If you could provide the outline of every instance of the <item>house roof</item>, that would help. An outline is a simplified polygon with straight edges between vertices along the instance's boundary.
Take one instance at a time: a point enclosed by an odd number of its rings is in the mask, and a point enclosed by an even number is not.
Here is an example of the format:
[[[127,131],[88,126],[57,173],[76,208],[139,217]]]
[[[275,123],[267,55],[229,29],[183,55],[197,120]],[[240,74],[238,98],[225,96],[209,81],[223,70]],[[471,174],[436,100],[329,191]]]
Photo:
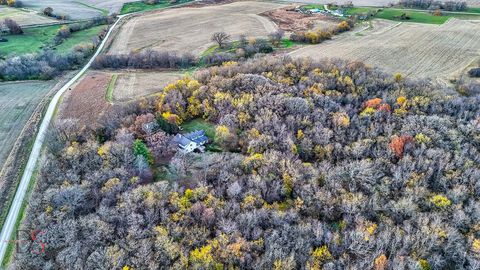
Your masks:
[[[208,137],[206,137],[205,132],[206,131],[200,130],[198,131],[196,131],[186,134],[185,135],[186,138],[198,144],[200,144],[204,143],[208,141]]]
[[[188,144],[192,142],[191,140],[180,134],[177,134],[174,138],[174,142],[178,144],[179,146],[183,148],[187,146]]]
[[[195,131],[187,134],[181,135],[183,134],[178,134],[174,137],[174,141],[176,144],[177,142],[180,147],[185,148],[189,143],[193,142],[199,145],[202,144],[206,143],[208,140],[208,138],[203,130],[199,130],[201,131]]]

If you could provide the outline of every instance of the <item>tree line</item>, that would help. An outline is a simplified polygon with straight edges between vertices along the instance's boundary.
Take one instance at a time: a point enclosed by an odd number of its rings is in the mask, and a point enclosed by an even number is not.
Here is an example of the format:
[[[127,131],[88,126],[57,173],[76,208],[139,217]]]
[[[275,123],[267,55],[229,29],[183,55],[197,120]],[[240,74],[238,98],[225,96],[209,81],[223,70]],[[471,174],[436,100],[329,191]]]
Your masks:
[[[399,6],[409,8],[427,9],[432,10],[458,11],[465,11],[469,8],[468,7],[467,3],[464,1],[444,1],[446,2],[431,0],[401,0],[398,4]]]

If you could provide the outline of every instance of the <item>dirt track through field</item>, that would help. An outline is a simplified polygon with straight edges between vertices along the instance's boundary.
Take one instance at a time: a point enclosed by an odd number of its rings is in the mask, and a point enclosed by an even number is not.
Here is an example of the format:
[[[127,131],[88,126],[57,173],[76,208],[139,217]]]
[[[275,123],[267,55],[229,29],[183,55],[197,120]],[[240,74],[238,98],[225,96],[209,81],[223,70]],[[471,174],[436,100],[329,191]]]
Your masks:
[[[126,53],[148,49],[168,51],[174,51],[182,53],[189,52],[198,55],[213,44],[210,39],[213,33],[223,31],[231,35],[233,39],[237,39],[241,34],[254,37],[264,37],[277,29],[276,25],[268,19],[257,15],[263,12],[285,6],[281,4],[262,2],[235,2],[230,4],[214,6],[208,6],[197,8],[185,8],[166,10],[132,18],[120,30],[110,48],[109,53]]]
[[[440,26],[433,25],[406,23],[399,24],[392,22],[386,24],[383,20],[379,30],[374,24],[373,30],[366,30],[356,34],[348,33],[341,35],[330,41],[316,45],[304,47],[291,53],[292,57],[312,57],[313,59],[326,57],[333,58],[340,58],[363,61],[368,64],[379,67],[388,72],[393,73],[399,72],[405,75],[416,77],[449,79],[451,76],[459,74],[466,66],[480,57],[480,24],[478,23],[453,19]]]

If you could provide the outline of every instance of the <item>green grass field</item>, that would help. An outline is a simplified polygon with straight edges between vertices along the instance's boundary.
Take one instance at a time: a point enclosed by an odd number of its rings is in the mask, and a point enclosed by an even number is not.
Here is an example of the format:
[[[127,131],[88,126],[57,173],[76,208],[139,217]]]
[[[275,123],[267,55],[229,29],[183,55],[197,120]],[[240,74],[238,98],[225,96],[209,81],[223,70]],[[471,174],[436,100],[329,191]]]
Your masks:
[[[303,8],[308,10],[311,9],[315,9],[324,10],[324,5],[322,4],[310,4],[308,5],[302,6]]]
[[[345,9],[345,13],[348,15],[365,14],[363,13],[374,12],[372,11],[378,10],[378,8],[368,7],[351,7],[353,8],[349,8]]]
[[[52,41],[56,34],[60,26],[57,25],[53,26],[39,27],[24,29],[24,35],[8,35],[4,36],[9,42],[0,42],[0,56],[5,56],[11,54],[20,54],[33,53],[41,51],[48,44]]]
[[[8,35],[4,36],[9,42],[0,42],[0,57],[4,57],[8,55],[14,54],[18,55],[30,53],[36,53],[51,46],[58,30],[62,26],[58,25],[53,26],[49,26],[30,28],[24,29],[24,34],[20,35]],[[71,37],[65,40],[58,46],[54,47],[58,52],[63,53],[67,52],[77,45],[84,42],[90,42],[102,29],[107,27],[104,25],[97,26],[77,32],[72,33]]]
[[[202,119],[193,119],[182,124],[181,126],[183,130],[184,133],[187,133],[192,132],[198,130],[205,130],[205,134],[208,138],[212,142],[207,145],[206,146],[206,150],[214,152],[218,152],[222,151],[222,149],[218,144],[215,139],[215,125],[206,121]]]
[[[396,21],[409,22],[419,23],[434,24],[442,24],[455,15],[435,16],[425,11],[415,11],[398,9],[388,8],[380,9],[372,7],[355,7],[346,9],[346,15],[354,15],[365,14],[369,12],[373,12],[378,11],[374,17],[384,19]],[[411,19],[405,20],[401,19],[402,14],[406,14]]]
[[[136,12],[147,11],[152,10],[159,9],[171,6],[176,4],[180,4],[185,3],[192,1],[193,0],[182,0],[178,1],[174,4],[171,4],[169,0],[160,0],[160,2],[159,3],[150,5],[151,4],[146,4],[140,1],[136,2],[125,3],[122,8],[120,12],[120,14],[126,14]]]
[[[432,14],[427,11],[419,10],[409,10],[398,8],[387,8],[381,9],[373,7],[353,7],[351,8],[347,8],[344,12],[348,15],[356,15],[365,14],[369,12],[374,12],[378,10],[377,14],[373,17],[384,19],[396,21],[411,22],[417,23],[436,24],[442,24],[451,18],[466,19],[480,19],[480,8],[471,8],[465,12],[474,13],[479,13],[479,16],[471,14],[454,13],[450,13],[446,12],[443,16],[436,16]],[[408,20],[401,20],[401,15],[405,13],[410,19]]]
[[[471,7],[467,9],[466,12],[471,13],[479,13],[480,15],[480,7]]]
[[[105,25],[98,25],[100,26],[95,26],[78,32],[72,33],[72,35],[67,39],[59,45],[55,47],[56,50],[61,53],[66,53],[68,52],[77,45],[83,43],[88,43],[102,31],[102,30],[107,28],[107,26]]]
[[[113,102],[113,95],[115,84],[117,80],[118,76],[118,74],[113,74],[108,86],[105,97],[108,102]]]
[[[417,23],[438,24],[442,24],[453,16],[435,16],[427,12],[419,11],[407,11],[399,9],[383,9],[376,14],[376,17],[389,20],[400,21],[413,22]],[[403,20],[399,18],[404,13],[411,18],[408,20]]]
[[[135,12],[152,10],[166,7],[170,5],[168,1],[163,0],[156,4],[151,5],[141,2],[135,2],[125,3],[122,8],[120,14],[126,14]]]

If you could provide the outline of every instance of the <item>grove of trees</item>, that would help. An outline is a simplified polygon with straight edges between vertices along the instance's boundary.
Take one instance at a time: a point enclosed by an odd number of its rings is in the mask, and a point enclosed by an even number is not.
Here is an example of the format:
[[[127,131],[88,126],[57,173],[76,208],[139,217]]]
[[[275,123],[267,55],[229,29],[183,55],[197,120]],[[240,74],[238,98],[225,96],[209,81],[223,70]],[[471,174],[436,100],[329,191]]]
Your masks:
[[[464,1],[444,1],[446,2],[431,0],[400,0],[399,5],[403,7],[410,8],[426,9],[433,10],[459,11],[466,11],[468,8],[467,3]]]
[[[322,43],[323,41],[331,39],[333,36],[343,32],[351,30],[355,24],[354,20],[349,19],[341,22],[337,25],[335,27],[331,27],[326,29],[322,29],[303,31],[297,31],[291,34],[290,38],[292,41],[309,43],[314,44]]]
[[[480,96],[445,96],[443,90],[424,81],[410,81],[399,75],[386,74],[358,62],[280,58],[265,57],[240,63],[231,62],[201,70],[168,86],[152,98],[116,107],[106,113],[97,130],[88,130],[68,120],[57,123],[47,141],[48,147],[39,178],[22,228],[46,231],[38,237],[45,245],[45,254],[19,253],[13,267],[20,269],[344,269],[478,269],[480,265],[480,166]],[[179,124],[199,117],[214,125],[225,152],[184,155],[176,152],[169,143]],[[179,176],[173,181],[155,173],[157,166],[165,162]]]

